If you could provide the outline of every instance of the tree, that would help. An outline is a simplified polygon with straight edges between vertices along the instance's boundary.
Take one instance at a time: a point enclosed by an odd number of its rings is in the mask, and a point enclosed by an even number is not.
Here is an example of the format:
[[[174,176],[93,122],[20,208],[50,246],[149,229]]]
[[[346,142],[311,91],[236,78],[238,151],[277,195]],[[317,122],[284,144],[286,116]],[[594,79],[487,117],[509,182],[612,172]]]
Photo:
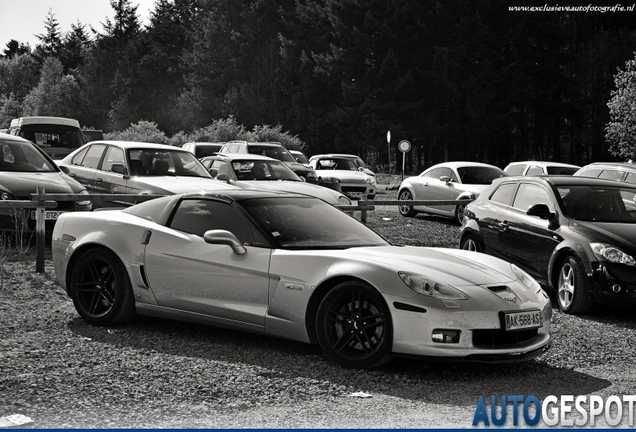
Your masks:
[[[610,121],[607,125],[606,130],[606,138],[610,145],[610,151],[613,155],[625,158],[636,158],[636,52],[634,52],[635,58],[627,61],[624,70],[619,69],[614,78],[616,89],[611,92],[611,98],[607,104],[610,111]]]
[[[6,48],[3,51],[5,57],[10,58],[21,55],[31,53],[31,48],[27,42],[27,44],[21,43],[14,39],[12,39],[6,44]]]
[[[61,31],[60,33],[59,24],[50,8],[44,21],[46,33],[40,35],[36,35],[37,39],[42,43],[36,47],[43,53],[42,57],[53,56],[58,56],[62,46]]]
[[[26,96],[23,106],[25,115],[35,115],[56,116],[77,118],[80,113],[80,89],[74,77],[70,75],[64,75],[62,63],[58,58],[50,57],[45,59],[41,72],[40,80],[37,86]]]
[[[64,67],[65,72],[68,72],[77,68],[83,63],[85,50],[90,46],[91,41],[85,30],[84,25],[79,22],[76,24],[71,24],[71,31],[65,34],[60,54],[60,58]]]

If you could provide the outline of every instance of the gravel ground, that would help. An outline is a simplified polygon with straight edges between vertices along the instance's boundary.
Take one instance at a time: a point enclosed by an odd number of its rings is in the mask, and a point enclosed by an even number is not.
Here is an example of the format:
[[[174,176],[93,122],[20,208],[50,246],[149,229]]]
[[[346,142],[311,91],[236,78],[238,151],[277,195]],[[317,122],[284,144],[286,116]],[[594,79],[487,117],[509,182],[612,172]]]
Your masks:
[[[539,396],[593,394],[603,396],[636,394],[636,374],[633,367],[636,319],[630,311],[600,309],[590,316],[574,317],[555,311],[552,330],[554,341],[552,348],[540,358],[519,364],[499,365],[428,362],[398,358],[381,368],[368,371],[346,370],[325,359],[318,347],[269,337],[159,319],[143,318],[129,325],[113,328],[92,327],[82,321],[54,279],[50,259],[45,274],[33,274],[34,264],[30,257],[3,261],[4,272],[0,289],[0,417],[19,413],[34,420],[22,428],[128,428],[132,427],[181,428],[456,428],[471,427],[478,396],[514,394]],[[423,236],[427,245],[455,246],[460,228],[441,218],[419,217],[407,222],[418,236],[398,241],[420,243]],[[369,226],[395,234],[395,225],[403,231],[406,225],[395,209],[379,209],[369,214]]]

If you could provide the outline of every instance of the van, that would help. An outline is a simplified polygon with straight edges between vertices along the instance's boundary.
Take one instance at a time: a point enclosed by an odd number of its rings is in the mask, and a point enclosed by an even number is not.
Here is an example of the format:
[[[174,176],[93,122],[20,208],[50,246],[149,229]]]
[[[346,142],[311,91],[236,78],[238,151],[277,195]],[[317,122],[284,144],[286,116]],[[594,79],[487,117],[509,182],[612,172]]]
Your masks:
[[[32,142],[40,147],[53,159],[61,159],[84,144],[84,139],[78,120],[59,117],[37,116],[31,117],[22,117],[12,120],[8,129],[9,134],[22,137]]]

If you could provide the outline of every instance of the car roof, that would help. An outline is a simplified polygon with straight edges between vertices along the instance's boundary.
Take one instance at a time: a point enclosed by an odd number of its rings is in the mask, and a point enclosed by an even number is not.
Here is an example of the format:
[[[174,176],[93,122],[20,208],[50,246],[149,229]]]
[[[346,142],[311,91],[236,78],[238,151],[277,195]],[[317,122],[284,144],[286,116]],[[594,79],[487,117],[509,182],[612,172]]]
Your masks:
[[[631,162],[595,162],[589,164],[582,167],[582,169],[589,168],[620,168],[627,169],[636,170],[636,164]]]
[[[548,184],[550,184],[557,187],[570,185],[575,186],[587,185],[606,186],[618,186],[623,187],[627,186],[636,188],[636,186],[629,183],[615,181],[615,180],[602,179],[590,177],[581,177],[566,175],[541,175],[537,176],[511,176],[494,179],[493,184],[497,183],[514,181],[533,182]]]
[[[273,190],[240,189],[236,189],[220,190],[215,192],[197,193],[194,192],[181,194],[182,197],[187,198],[197,197],[206,198],[219,198],[228,201],[234,201],[239,202],[243,200],[257,198],[280,197],[305,198],[314,198],[303,194]]]
[[[313,155],[310,159],[326,157],[333,157],[352,158],[361,158],[360,156],[351,154],[335,153],[329,153],[325,154]]]
[[[451,162],[442,162],[425,169],[427,171],[434,168],[445,167],[455,168],[455,169],[463,167],[492,167],[499,168],[494,165],[484,163],[467,161],[455,161]]]
[[[520,165],[528,165],[532,164],[532,165],[556,167],[564,167],[581,168],[577,165],[571,164],[558,162],[548,161],[518,161],[514,162],[510,162],[506,168],[513,166]]]
[[[216,160],[220,159],[229,160],[265,160],[270,161],[281,162],[277,159],[261,155],[251,154],[247,153],[236,153],[230,154],[220,153],[216,155],[204,157],[202,160],[208,160],[212,159]]]
[[[105,144],[112,145],[116,145],[125,149],[136,148],[147,148],[161,150],[159,149],[167,150],[171,150],[188,152],[180,147],[163,144],[152,143],[131,141],[104,140],[99,140],[97,141],[92,141],[84,145]]]
[[[236,141],[230,141],[226,143],[225,144],[225,145],[234,144],[243,144],[249,146],[257,146],[255,145],[262,146],[279,146],[277,147],[284,146],[279,142],[266,141],[264,142],[254,142],[240,141],[234,140]]]

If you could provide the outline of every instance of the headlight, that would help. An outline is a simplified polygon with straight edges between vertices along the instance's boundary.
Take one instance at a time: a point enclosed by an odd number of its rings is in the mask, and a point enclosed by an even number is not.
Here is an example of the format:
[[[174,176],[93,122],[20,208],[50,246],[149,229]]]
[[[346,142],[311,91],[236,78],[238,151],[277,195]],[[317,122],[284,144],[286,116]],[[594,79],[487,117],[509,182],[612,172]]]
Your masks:
[[[621,250],[611,245],[603,243],[590,243],[593,252],[597,258],[602,261],[608,261],[614,263],[619,263],[634,266],[636,265],[636,260],[632,256],[627,254]]]
[[[542,289],[539,283],[526,272],[514,264],[511,264],[511,268],[513,272],[521,282],[533,291],[533,292],[538,293]]]
[[[322,177],[322,181],[325,183],[331,183],[335,184],[336,183],[340,183],[341,181],[340,179],[332,177]]]
[[[341,195],[338,199],[339,205],[352,205],[352,204],[351,200],[347,197],[343,195]]]
[[[458,289],[448,285],[415,273],[403,272],[398,272],[399,275],[403,282],[412,290],[419,294],[444,300],[467,300],[469,297]]]
[[[90,200],[87,200],[83,201],[77,201],[76,203],[77,205],[86,206],[90,206],[92,202]],[[78,193],[81,195],[89,195],[88,191],[86,190],[82,190],[82,191]]]
[[[0,194],[0,198],[3,200],[15,200],[16,198],[11,194],[7,192],[1,192]]]
[[[367,175],[366,182],[368,184],[376,184],[376,179],[374,177],[368,176]]]

